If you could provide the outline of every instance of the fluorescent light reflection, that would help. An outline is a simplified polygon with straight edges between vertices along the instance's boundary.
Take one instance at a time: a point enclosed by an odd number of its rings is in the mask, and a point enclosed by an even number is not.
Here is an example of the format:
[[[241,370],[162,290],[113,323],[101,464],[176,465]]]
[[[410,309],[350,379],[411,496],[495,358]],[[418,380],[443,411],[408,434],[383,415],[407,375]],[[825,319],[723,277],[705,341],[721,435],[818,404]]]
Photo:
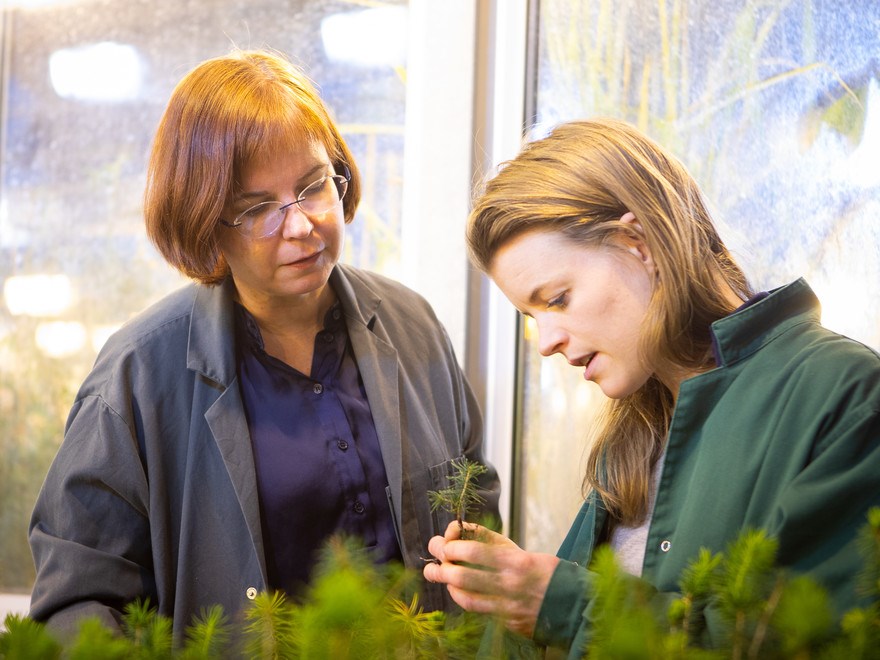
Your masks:
[[[82,323],[62,321],[40,322],[35,331],[35,342],[40,351],[49,357],[56,358],[69,357],[82,349],[86,341],[86,331]]]
[[[57,50],[51,54],[49,59],[50,79],[53,87],[58,95],[64,98],[92,101],[108,101],[115,102],[136,99],[140,91],[143,74],[141,59],[133,46],[111,42],[101,42],[94,44]]]
[[[360,11],[341,13],[326,17],[321,22],[321,36],[325,52],[329,59],[365,67],[388,66],[404,66],[406,61],[407,23],[408,11],[406,7],[379,7]]]
[[[55,275],[40,274],[32,275],[13,276],[6,279],[3,288],[3,296],[7,307],[12,315],[16,316],[21,315],[36,317],[51,317],[59,315],[69,308],[73,300],[73,289],[69,276],[61,274]]]

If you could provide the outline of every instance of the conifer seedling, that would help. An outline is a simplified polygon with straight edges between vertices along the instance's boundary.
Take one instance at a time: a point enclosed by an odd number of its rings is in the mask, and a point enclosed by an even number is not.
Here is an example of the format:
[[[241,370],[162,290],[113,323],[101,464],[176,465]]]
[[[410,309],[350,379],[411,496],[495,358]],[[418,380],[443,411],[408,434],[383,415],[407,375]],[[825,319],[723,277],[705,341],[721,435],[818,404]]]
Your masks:
[[[478,491],[477,484],[477,479],[489,470],[486,466],[478,462],[463,458],[452,462],[453,472],[450,476],[450,486],[444,489],[428,492],[429,500],[433,511],[440,509],[446,510],[454,515],[459,528],[462,539],[472,538],[472,532],[466,529],[464,524],[472,507],[485,501]]]

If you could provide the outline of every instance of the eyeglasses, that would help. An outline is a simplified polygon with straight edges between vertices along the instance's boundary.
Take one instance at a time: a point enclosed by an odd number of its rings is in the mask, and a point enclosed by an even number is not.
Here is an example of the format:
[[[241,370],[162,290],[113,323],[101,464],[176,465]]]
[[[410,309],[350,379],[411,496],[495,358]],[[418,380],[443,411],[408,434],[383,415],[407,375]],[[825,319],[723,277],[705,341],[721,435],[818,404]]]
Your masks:
[[[276,201],[267,201],[254,205],[237,216],[232,223],[220,218],[220,223],[227,227],[236,229],[240,234],[249,238],[262,238],[270,236],[277,232],[283,222],[290,207],[298,205],[301,212],[308,216],[317,216],[337,206],[345,196],[351,176],[348,166],[343,164],[343,175],[327,175],[308,185],[300,192],[296,200],[286,204]]]

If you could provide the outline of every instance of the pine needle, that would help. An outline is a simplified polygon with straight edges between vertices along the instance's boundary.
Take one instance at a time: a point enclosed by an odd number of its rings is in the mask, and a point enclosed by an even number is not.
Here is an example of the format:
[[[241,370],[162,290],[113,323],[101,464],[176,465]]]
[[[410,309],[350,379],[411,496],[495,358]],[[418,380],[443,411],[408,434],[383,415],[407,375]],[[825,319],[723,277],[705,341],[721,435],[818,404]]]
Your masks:
[[[203,609],[186,631],[186,641],[180,655],[185,660],[211,660],[225,657],[224,651],[229,643],[231,632],[229,620],[220,605],[215,605],[207,610]]]

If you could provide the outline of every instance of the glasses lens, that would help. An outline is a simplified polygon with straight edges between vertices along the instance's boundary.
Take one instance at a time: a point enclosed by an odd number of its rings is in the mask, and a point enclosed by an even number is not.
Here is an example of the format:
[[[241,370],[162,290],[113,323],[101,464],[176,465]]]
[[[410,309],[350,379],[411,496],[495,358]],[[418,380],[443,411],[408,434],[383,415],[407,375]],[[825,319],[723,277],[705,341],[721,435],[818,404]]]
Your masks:
[[[259,238],[270,235],[277,230],[284,218],[281,202],[271,201],[261,203],[249,208],[236,218],[236,227],[242,235]]]
[[[347,189],[348,180],[339,175],[325,177],[307,186],[301,193],[299,197],[299,205],[303,212],[310,215],[316,215],[326,212],[339,204]]]

